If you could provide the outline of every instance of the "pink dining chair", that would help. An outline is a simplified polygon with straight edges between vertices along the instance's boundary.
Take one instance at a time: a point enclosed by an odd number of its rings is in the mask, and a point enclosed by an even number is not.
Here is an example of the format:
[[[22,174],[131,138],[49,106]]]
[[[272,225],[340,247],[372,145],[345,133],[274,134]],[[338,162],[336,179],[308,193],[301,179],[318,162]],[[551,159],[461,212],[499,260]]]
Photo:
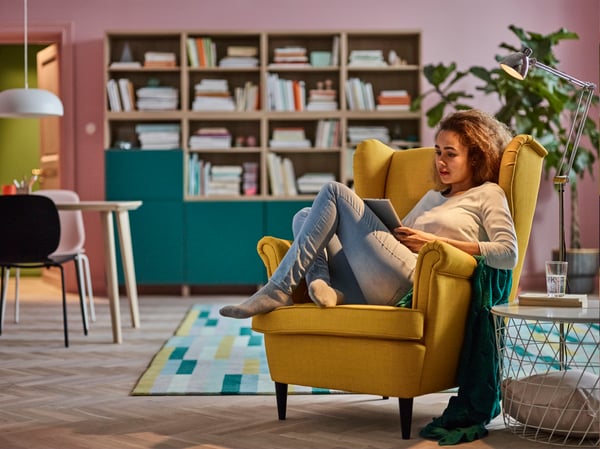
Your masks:
[[[76,274],[79,280],[78,284],[81,285],[81,294],[84,299],[88,303],[91,321],[96,321],[93,293],[91,280],[89,260],[85,252],[84,246],[85,242],[85,232],[82,211],[59,211],[59,215],[61,230],[59,246],[51,256],[59,256],[63,254],[67,254],[78,253],[75,260],[76,268]],[[41,189],[32,194],[42,195],[51,199],[56,203],[76,203],[80,201],[78,194],[74,191],[61,189]],[[20,271],[17,267],[15,274],[15,322],[19,323],[19,285]],[[87,311],[84,318],[87,322]]]

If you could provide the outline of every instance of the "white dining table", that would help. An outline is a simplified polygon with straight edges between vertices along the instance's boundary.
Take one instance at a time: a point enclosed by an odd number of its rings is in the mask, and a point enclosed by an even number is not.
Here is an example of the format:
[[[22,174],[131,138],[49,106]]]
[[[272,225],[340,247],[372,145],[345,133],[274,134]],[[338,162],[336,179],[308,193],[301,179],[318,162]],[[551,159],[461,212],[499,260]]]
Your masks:
[[[116,220],[126,291],[129,301],[132,328],[140,328],[140,323],[137,288],[129,218],[129,211],[137,209],[142,205],[142,201],[81,201],[77,203],[55,203],[59,210],[67,210],[94,211],[99,212],[101,217],[105,256],[107,283],[107,294],[110,305],[113,343],[122,343],[120,307],[117,270],[116,247],[113,222]]]

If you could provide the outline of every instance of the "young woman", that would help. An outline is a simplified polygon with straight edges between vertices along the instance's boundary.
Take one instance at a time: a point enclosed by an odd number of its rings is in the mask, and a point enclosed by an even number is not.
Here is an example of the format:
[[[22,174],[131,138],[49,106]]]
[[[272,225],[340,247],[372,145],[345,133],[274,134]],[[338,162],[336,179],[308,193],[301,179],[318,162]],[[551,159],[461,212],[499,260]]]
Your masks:
[[[435,136],[436,152],[434,174],[439,187],[427,192],[403,220],[403,225],[390,232],[379,219],[349,187],[337,182],[327,183],[317,195],[311,208],[302,209],[294,218],[294,242],[266,285],[241,304],[225,306],[219,311],[224,317],[245,318],[292,304],[291,293],[305,276],[310,298],[319,306],[333,306],[343,302],[346,295],[353,302],[361,301],[370,304],[393,305],[409,291],[412,286],[418,251],[429,241],[442,240],[470,254],[483,256],[488,266],[511,270],[517,262],[517,243],[514,226],[503,190],[496,184],[502,152],[512,137],[507,127],[488,114],[477,110],[455,112],[441,122]]]

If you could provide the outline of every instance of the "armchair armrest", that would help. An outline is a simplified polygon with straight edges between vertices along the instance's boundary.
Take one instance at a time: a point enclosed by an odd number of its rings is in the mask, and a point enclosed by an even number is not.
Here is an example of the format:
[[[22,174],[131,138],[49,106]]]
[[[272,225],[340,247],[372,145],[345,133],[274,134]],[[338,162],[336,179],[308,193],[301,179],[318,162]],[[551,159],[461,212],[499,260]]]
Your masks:
[[[280,263],[282,259],[292,244],[292,241],[270,236],[264,236],[259,241],[257,245],[257,251],[265,266],[267,272],[267,276],[270,278]],[[312,302],[308,296],[306,282],[303,280],[293,293],[292,298],[294,303],[301,303]]]
[[[422,343],[428,348],[424,363],[422,383],[427,388],[434,388],[438,381],[437,377],[440,370],[456,371],[465,333],[466,323],[472,296],[472,277],[478,264],[474,257],[446,243],[439,241],[434,241],[425,245],[420,251],[415,271],[412,307],[424,313],[426,325]]]

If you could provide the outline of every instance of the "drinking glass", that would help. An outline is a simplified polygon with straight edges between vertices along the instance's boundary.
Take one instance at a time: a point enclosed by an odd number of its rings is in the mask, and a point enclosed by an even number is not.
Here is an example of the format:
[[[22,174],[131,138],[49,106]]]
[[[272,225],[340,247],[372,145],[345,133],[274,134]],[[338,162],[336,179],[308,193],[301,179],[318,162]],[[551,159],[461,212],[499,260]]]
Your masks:
[[[560,297],[565,295],[566,291],[567,272],[568,262],[560,261],[548,261],[545,263],[546,271],[546,277],[547,295],[551,297]]]

